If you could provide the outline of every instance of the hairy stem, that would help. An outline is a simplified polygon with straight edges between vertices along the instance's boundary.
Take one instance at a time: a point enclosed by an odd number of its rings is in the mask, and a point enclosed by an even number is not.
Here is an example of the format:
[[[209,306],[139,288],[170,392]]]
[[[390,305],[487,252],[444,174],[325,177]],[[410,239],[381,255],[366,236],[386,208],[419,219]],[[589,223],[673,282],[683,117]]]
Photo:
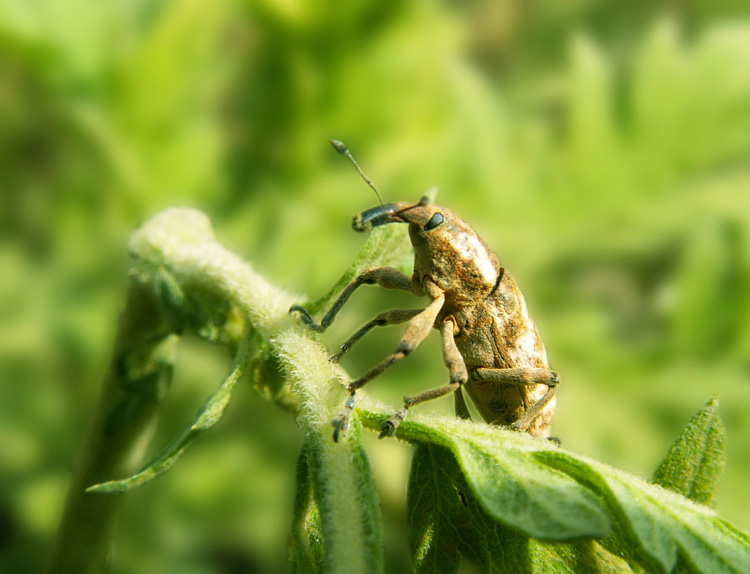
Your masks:
[[[166,380],[151,376],[144,365],[153,363],[159,374],[169,376],[168,362],[154,360],[152,356],[175,338],[168,334],[213,321],[221,332],[210,337],[235,347],[243,326],[250,325],[255,335],[270,343],[285,370],[301,429],[315,448],[315,458],[320,464],[315,486],[322,502],[321,513],[328,565],[349,572],[375,572],[383,569],[378,515],[367,509],[378,508],[374,487],[369,482],[369,467],[358,440],[345,447],[332,443],[330,422],[345,393],[340,382],[348,378],[338,366],[329,362],[326,349],[287,313],[290,305],[301,300],[275,288],[253,270],[251,266],[217,242],[206,216],[192,209],[168,209],[148,222],[131,237],[131,288],[109,373],[105,380],[97,410],[85,440],[58,535],[50,572],[98,572],[103,571],[117,509],[125,494],[84,493],[89,486],[133,473],[140,465],[156,417],[158,398]],[[223,324],[211,315],[218,309],[237,320]]]

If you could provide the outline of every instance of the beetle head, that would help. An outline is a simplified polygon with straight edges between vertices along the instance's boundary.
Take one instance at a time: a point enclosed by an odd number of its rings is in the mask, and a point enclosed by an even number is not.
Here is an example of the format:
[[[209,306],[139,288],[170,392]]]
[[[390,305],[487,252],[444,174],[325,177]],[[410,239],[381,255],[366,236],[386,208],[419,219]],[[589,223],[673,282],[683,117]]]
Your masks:
[[[363,231],[388,223],[408,223],[410,239],[415,251],[414,281],[419,290],[424,279],[428,277],[446,292],[447,297],[455,299],[474,299],[494,289],[501,267],[497,257],[473,229],[452,211],[439,205],[430,204],[427,197],[423,197],[419,203],[400,202],[381,205],[363,212],[355,216],[352,224],[355,231]]]

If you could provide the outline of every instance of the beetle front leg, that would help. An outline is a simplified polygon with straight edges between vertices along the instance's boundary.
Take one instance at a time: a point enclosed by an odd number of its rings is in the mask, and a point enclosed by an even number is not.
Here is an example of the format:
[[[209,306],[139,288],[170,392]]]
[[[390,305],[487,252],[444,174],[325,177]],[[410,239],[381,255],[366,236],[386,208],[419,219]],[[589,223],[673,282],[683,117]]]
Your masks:
[[[334,442],[338,442],[339,438],[341,432],[345,432],[348,430],[352,413],[355,407],[356,397],[355,392],[351,391],[349,396],[344,404],[344,407],[340,413],[333,419],[332,424],[334,428],[333,438]]]
[[[472,372],[472,379],[479,381],[486,381],[527,386],[542,384],[547,385],[548,389],[545,394],[530,407],[526,411],[519,419],[508,426],[513,430],[525,431],[552,399],[555,395],[557,386],[559,382],[559,376],[557,372],[542,368],[513,368],[509,369],[487,368],[478,368]]]
[[[430,283],[428,293],[434,300],[429,305],[410,320],[405,334],[394,353],[382,361],[361,377],[350,383],[348,387],[350,394],[344,409],[333,421],[334,428],[334,440],[337,441],[340,433],[348,428],[350,417],[354,407],[356,391],[409,354],[427,337],[444,303],[444,294],[434,284]]]
[[[317,332],[323,332],[330,326],[340,309],[348,300],[356,289],[362,285],[372,285],[376,284],[387,289],[396,289],[414,293],[414,288],[411,279],[397,269],[390,267],[379,267],[366,270],[357,277],[346,287],[319,324],[315,322],[309,312],[300,305],[293,305],[288,312],[299,312],[301,320],[309,327]]]
[[[404,407],[382,424],[380,438],[390,437],[394,435],[397,429],[408,413],[408,409],[417,404],[443,396],[452,392],[461,393],[460,387],[469,379],[465,363],[455,343],[455,322],[450,318],[443,323],[441,330],[443,345],[442,349],[444,361],[450,372],[450,383],[441,387],[410,397],[404,397]],[[467,414],[469,409],[465,409]]]

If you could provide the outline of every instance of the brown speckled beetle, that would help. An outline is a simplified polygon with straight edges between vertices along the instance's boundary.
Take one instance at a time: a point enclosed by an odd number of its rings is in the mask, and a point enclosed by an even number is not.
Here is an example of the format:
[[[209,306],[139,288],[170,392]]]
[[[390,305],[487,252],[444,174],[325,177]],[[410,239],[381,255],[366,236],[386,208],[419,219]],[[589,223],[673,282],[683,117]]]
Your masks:
[[[341,351],[331,359],[338,360],[353,344],[374,327],[408,322],[407,329],[395,352],[348,386],[350,395],[343,410],[334,420],[334,441],[348,428],[357,390],[413,351],[434,328],[441,332],[444,361],[450,372],[450,383],[403,400],[405,405],[382,425],[380,437],[393,436],[411,406],[454,392],[457,414],[469,416],[461,389],[466,389],[478,411],[487,422],[501,425],[539,437],[548,437],[555,408],[555,391],[560,377],[549,369],[544,345],[528,312],[524,298],[513,277],[500,263],[498,258],[473,229],[452,211],[423,199],[417,203],[401,202],[385,204],[369,209],[354,217],[353,228],[359,232],[390,223],[407,223],[415,257],[412,278],[392,267],[369,268],[348,285],[319,324],[299,304],[291,307],[310,328],[323,332],[358,286],[375,284],[388,289],[400,289],[432,300],[424,309],[385,311],[366,324],[341,346]],[[349,158],[368,184],[373,187],[342,143],[334,140],[334,147]]]

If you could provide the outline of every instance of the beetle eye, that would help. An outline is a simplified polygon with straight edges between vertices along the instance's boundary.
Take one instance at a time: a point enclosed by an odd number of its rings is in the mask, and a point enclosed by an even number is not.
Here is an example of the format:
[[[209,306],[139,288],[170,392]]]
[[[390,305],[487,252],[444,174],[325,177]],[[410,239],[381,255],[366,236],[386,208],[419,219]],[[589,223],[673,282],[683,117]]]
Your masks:
[[[433,229],[437,227],[444,222],[444,216],[440,213],[435,213],[425,225],[424,229],[428,231]]]

